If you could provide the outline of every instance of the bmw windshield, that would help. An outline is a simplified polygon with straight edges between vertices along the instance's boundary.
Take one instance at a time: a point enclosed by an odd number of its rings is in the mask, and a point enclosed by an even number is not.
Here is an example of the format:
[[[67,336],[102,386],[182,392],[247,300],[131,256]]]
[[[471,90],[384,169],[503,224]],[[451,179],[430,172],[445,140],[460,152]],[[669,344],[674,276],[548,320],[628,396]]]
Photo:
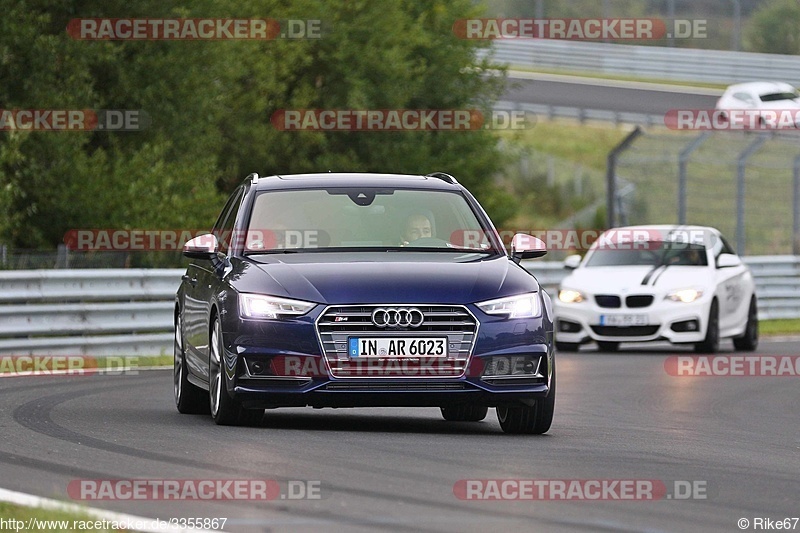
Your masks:
[[[461,193],[448,191],[363,187],[350,188],[273,190],[260,193],[254,201],[244,243],[244,253],[248,255],[257,254],[336,251],[405,251],[468,252],[484,254],[504,254],[503,250],[489,240],[471,245],[452,237],[468,231],[484,234],[490,233]]]
[[[586,263],[585,267],[624,266],[658,266],[665,265],[704,266],[708,265],[705,245],[691,244],[662,241],[637,242],[636,249],[602,248],[594,250],[591,256]]]

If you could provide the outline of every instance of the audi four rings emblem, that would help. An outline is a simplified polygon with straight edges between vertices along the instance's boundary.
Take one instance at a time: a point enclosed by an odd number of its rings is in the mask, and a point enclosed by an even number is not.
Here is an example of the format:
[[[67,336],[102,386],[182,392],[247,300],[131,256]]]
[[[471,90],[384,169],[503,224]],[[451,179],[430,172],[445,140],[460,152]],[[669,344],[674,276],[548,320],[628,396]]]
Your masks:
[[[424,321],[424,315],[418,308],[376,308],[372,313],[371,317],[374,325],[381,328],[386,328],[407,327],[416,328],[422,325]]]

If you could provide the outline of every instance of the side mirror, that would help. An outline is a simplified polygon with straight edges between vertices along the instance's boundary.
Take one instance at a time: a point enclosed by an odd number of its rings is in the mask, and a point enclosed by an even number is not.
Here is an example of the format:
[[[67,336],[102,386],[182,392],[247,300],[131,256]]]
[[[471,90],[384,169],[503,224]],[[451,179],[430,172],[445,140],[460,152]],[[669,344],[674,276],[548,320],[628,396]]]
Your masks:
[[[742,260],[738,256],[731,254],[727,253],[723,253],[718,256],[717,262],[717,268],[724,268],[737,267],[742,265]]]
[[[216,258],[219,248],[217,238],[212,234],[203,234],[192,239],[186,242],[183,248],[183,255],[189,258],[196,259],[211,260]]]
[[[574,255],[567,256],[564,261],[564,268],[569,270],[573,270],[577,268],[582,260],[581,256],[577,254],[572,254]]]
[[[535,237],[521,233],[516,233],[513,238],[511,245],[512,259],[515,263],[519,263],[523,259],[530,259],[544,256],[547,252],[545,244],[543,241]]]

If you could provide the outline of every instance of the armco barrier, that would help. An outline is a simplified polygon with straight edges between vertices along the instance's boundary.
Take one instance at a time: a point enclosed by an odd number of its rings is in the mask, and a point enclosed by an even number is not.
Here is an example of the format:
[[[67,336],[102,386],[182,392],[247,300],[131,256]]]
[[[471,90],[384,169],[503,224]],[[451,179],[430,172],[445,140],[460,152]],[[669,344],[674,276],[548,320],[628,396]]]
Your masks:
[[[173,340],[172,325],[174,298],[183,269],[93,269],[89,270],[56,270],[0,271],[0,355],[26,355],[35,354],[112,356],[171,354]],[[755,256],[745,258],[756,279],[760,319],[800,318],[800,256]],[[522,265],[535,274],[544,287],[554,296],[559,283],[567,273],[561,262],[527,261]]]
[[[743,258],[751,270],[755,279],[760,319],[800,318],[800,256],[752,256]],[[557,288],[562,279],[568,274],[561,262],[526,261],[522,263],[526,269],[533,273],[550,294],[555,298]]]
[[[174,296],[184,271],[180,269],[92,269],[88,270],[52,270],[0,271],[0,354],[26,355],[31,354],[85,355],[157,355],[171,352],[173,334],[171,330]]]
[[[539,39],[497,40],[494,44],[495,61],[517,67],[548,69],[560,69],[577,72],[619,75],[665,80],[707,82],[727,84],[776,79],[800,86],[800,57],[787,55],[632,45]]]

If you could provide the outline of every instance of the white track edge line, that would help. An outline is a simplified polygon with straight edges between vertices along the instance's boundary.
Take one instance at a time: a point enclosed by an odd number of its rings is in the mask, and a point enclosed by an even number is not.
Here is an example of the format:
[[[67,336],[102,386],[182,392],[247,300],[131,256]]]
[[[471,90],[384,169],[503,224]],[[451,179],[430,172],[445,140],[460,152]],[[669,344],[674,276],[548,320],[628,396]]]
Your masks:
[[[156,523],[156,519],[149,518],[126,514],[78,505],[6,489],[0,488],[0,501],[27,507],[37,507],[42,509],[64,511],[74,513],[78,513],[102,520],[122,522],[147,522]],[[136,530],[146,533],[161,533],[165,532],[180,533],[211,533],[212,530],[195,529],[166,524],[162,528],[160,524],[167,521],[159,519],[157,527],[143,528]],[[41,519],[42,523],[49,519]]]

